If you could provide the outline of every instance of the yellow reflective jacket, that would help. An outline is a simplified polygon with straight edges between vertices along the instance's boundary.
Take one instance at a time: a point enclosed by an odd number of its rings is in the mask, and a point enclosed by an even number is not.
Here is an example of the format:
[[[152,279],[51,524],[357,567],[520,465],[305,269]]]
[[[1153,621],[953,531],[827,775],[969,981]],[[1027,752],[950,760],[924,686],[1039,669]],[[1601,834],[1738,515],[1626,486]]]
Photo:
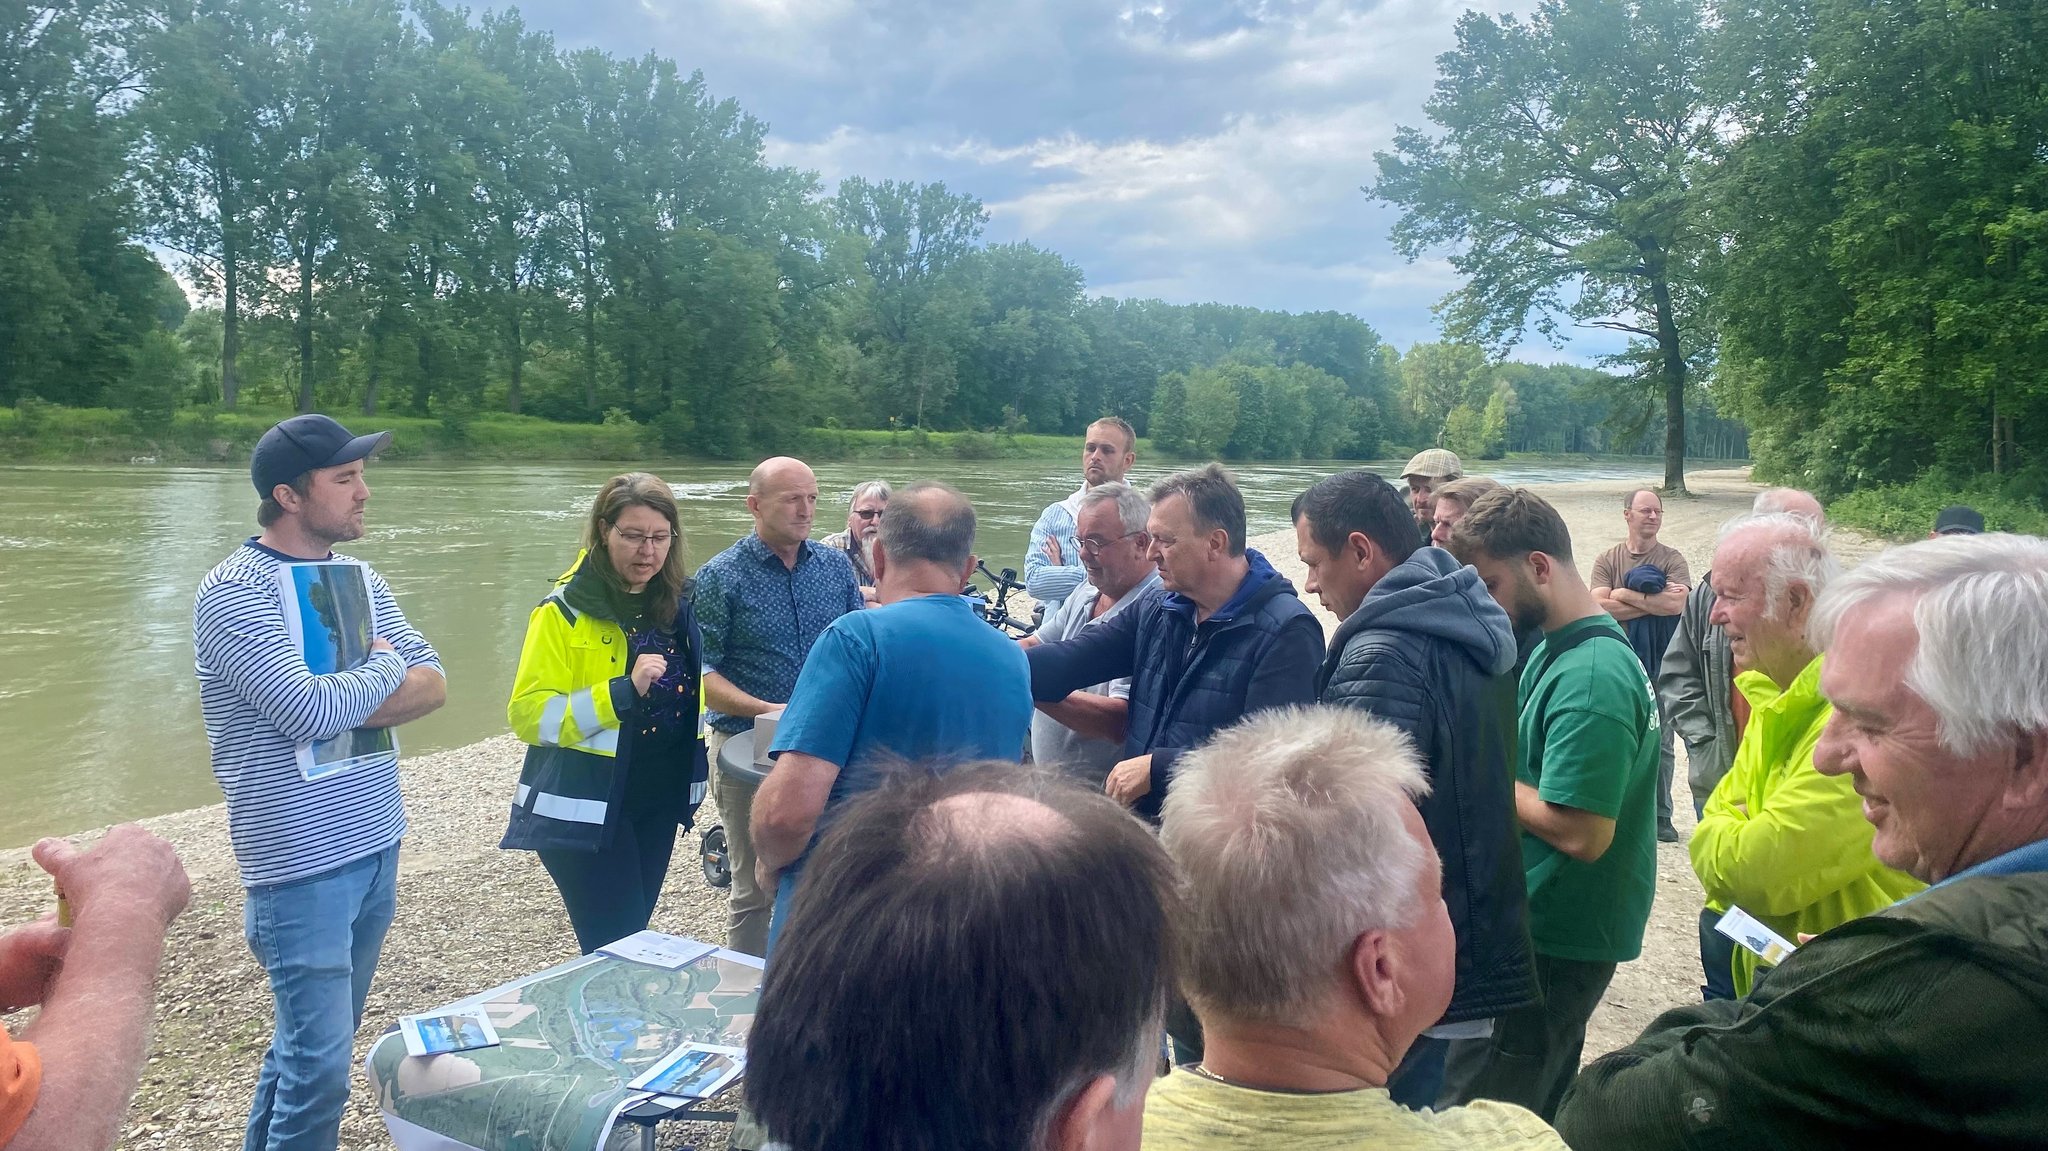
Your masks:
[[[1710,907],[1721,912],[1738,905],[1794,943],[1799,933],[1816,934],[1884,908],[1926,886],[1910,876],[1883,866],[1871,851],[1873,833],[1847,775],[1827,776],[1813,769],[1813,752],[1833,711],[1817,687],[1824,659],[1816,657],[1784,691],[1757,670],[1739,674],[1734,684],[1751,704],[1751,714],[1730,770],[1710,796],[1688,848]],[[1738,946],[1732,971],[1738,995],[1748,995],[1760,960]]]

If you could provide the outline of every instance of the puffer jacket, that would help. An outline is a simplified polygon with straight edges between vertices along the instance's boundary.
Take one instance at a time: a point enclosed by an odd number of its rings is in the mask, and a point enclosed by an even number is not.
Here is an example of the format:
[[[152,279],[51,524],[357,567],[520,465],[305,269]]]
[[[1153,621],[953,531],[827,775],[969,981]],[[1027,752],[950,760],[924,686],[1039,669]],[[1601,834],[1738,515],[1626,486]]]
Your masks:
[[[1514,795],[1517,683],[1513,673],[1518,650],[1508,617],[1489,595],[1475,572],[1438,547],[1419,549],[1379,581],[1335,634],[1319,675],[1318,694],[1322,702],[1361,708],[1409,733],[1424,762],[1432,789],[1418,807],[1442,861],[1444,896],[1457,939],[1456,988],[1443,1022],[1490,1018],[1537,1001]]]
[[[1739,741],[1732,706],[1734,667],[1729,642],[1722,628],[1709,622],[1716,598],[1709,571],[1691,591],[1655,677],[1658,702],[1662,715],[1687,746],[1688,780],[1696,804],[1702,805],[1732,764]]]
[[[1737,905],[1790,940],[1801,933],[1816,934],[1886,907],[1925,885],[1880,863],[1872,851],[1873,832],[1848,775],[1823,775],[1813,767],[1813,752],[1833,711],[1817,686],[1825,657],[1817,657],[1782,691],[1760,671],[1743,672],[1735,681],[1753,709],[1732,768],[1714,789],[1687,847],[1711,909],[1724,912]],[[1750,991],[1759,959],[1744,947],[1734,952],[1734,983],[1738,996]]]
[[[1678,1007],[1656,1018],[1635,1042],[1586,1066],[1563,1099],[1555,1126],[1574,1151],[1698,1151],[1715,1147],[1748,1151],[1864,1151],[1869,1148],[2038,1149],[2048,1123],[2048,890],[2048,875],[2036,870],[1958,878],[1886,910],[1845,924],[1801,947],[1744,998]]]
[[[1134,806],[1136,813],[1155,823],[1179,754],[1204,742],[1212,733],[1262,709],[1315,702],[1315,677],[1325,649],[1321,626],[1287,581],[1255,550],[1245,551],[1250,567],[1233,598],[1197,625],[1195,603],[1176,592],[1156,592],[1072,640],[1035,646],[1028,651],[1035,700],[1054,702],[1083,687],[1122,677],[1132,678],[1125,758],[1151,754],[1151,788]]]
[[[609,843],[628,797],[629,778],[637,795],[671,809],[678,823],[688,826],[704,796],[709,767],[702,731],[701,637],[687,592],[682,596],[671,631],[653,635],[642,650],[665,654],[670,668],[643,699],[632,687],[629,670],[632,642],[601,578],[585,568],[586,552],[531,613],[507,714],[514,732],[528,747],[501,849],[595,851]],[[662,755],[639,755],[644,738],[648,747],[664,749]],[[649,730],[662,732],[666,738],[641,735]]]

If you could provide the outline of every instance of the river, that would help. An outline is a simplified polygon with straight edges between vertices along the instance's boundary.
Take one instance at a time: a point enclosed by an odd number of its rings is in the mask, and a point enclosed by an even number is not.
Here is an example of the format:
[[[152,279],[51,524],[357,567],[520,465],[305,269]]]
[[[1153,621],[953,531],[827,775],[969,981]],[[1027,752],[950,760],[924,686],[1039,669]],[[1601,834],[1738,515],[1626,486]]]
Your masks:
[[[244,470],[155,467],[0,467],[0,749],[0,783],[12,798],[0,808],[0,846],[218,801],[197,706],[190,628],[192,595],[198,581],[236,542],[254,533],[255,499]],[[580,524],[598,485],[617,469],[603,465],[379,465],[372,465],[367,536],[345,548],[385,575],[411,621],[437,647],[449,676],[448,706],[401,731],[402,752],[413,755],[464,744],[505,731],[504,706],[528,611],[573,557]],[[1044,506],[1070,493],[1079,465],[1018,461],[921,461],[822,465],[819,536],[843,527],[846,491],[860,479],[914,475],[947,479],[972,496],[980,515],[979,550],[993,568],[1019,567],[1031,524]],[[655,468],[677,490],[692,567],[747,532],[744,465],[678,460]],[[1253,534],[1286,527],[1289,502],[1312,480],[1344,464],[1241,466]],[[1491,472],[1509,483],[1658,477],[1659,460],[1510,464]],[[1154,480],[1163,469],[1141,465],[1132,480]]]

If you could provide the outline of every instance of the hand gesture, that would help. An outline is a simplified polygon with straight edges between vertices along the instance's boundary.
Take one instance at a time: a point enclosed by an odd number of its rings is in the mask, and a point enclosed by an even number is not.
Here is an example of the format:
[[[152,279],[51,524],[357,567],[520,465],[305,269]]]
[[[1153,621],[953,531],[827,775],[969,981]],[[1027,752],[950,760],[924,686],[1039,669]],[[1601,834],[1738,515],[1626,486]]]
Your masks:
[[[92,848],[82,851],[67,840],[50,837],[39,841],[31,851],[37,863],[51,874],[73,910],[74,920],[81,922],[105,909],[126,907],[145,912],[165,928],[184,910],[190,899],[189,878],[169,843],[134,824],[115,826]]]
[[[1105,782],[1105,793],[1125,806],[1130,807],[1139,799],[1149,794],[1152,756],[1148,754],[1120,761],[1112,769]]]
[[[61,964],[71,936],[70,929],[58,926],[54,912],[0,936],[0,1011],[11,1011],[44,1002]]]
[[[1056,566],[1063,566],[1063,553],[1058,536],[1049,534],[1046,539],[1041,550],[1050,563]]]
[[[647,653],[639,656],[631,672],[631,679],[636,693],[645,697],[654,683],[665,675],[669,667],[665,657],[655,653]]]
[[[373,638],[369,646],[369,650],[371,654],[388,651],[395,652],[395,647],[384,637],[379,636]]]

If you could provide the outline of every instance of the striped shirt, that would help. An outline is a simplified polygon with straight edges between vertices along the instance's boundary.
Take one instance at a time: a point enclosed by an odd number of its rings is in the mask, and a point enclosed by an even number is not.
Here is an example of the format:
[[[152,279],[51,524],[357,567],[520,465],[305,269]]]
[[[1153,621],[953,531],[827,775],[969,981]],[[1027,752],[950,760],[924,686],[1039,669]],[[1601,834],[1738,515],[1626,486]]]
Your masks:
[[[202,579],[194,605],[195,666],[214,773],[226,798],[230,835],[244,886],[275,885],[313,876],[383,850],[397,842],[407,828],[398,785],[396,756],[311,782],[301,777],[295,757],[298,743],[330,738],[360,726],[402,683],[409,667],[441,668],[435,651],[404,619],[383,577],[368,571],[376,634],[391,643],[397,652],[379,652],[355,670],[314,675],[287,631],[277,571],[288,559],[251,539]]]

